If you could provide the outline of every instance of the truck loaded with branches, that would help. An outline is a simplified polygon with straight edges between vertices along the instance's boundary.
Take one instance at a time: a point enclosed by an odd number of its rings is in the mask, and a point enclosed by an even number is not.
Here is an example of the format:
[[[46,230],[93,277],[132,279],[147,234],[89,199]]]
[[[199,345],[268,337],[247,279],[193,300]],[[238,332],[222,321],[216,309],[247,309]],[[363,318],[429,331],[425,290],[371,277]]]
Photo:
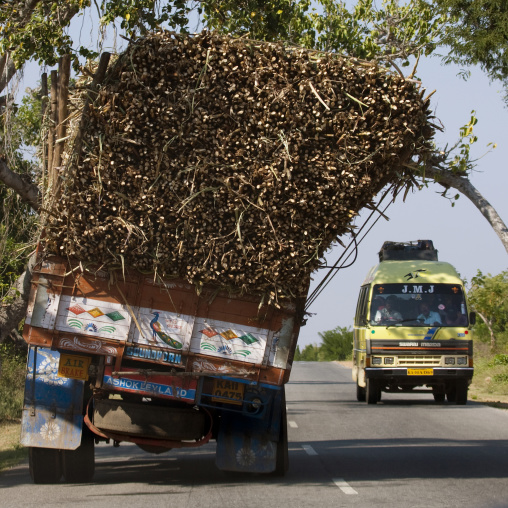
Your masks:
[[[288,459],[284,385],[288,382],[311,277],[332,244],[353,230],[354,218],[387,185],[398,191],[412,186],[411,161],[422,163],[430,152],[433,129],[425,92],[413,81],[368,62],[300,48],[221,36],[208,32],[190,36],[158,31],[131,42],[124,52],[108,62],[108,54],[78,80],[69,97],[52,91],[49,111],[66,119],[65,130],[49,135],[47,158],[50,189],[40,206],[43,228],[34,268],[24,338],[30,346],[22,424],[22,443],[30,449],[30,469],[34,482],[83,481],[93,477],[95,441],[133,442],[151,453],[217,441],[217,466],[224,470],[285,474]]]

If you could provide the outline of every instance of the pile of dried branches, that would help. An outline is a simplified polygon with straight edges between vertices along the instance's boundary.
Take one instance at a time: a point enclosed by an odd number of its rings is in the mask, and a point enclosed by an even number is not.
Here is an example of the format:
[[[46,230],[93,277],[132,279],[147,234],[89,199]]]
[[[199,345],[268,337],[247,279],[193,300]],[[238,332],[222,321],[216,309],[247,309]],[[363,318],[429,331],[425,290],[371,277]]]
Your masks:
[[[196,284],[206,283],[253,293],[271,293],[271,298],[305,293],[310,276],[331,244],[351,229],[352,218],[387,184],[407,184],[404,162],[427,153],[430,134],[428,105],[415,83],[370,64],[326,54],[204,33],[192,37],[163,32],[133,42],[110,68],[79,134],[83,141],[78,154],[69,147],[61,197],[52,212],[53,220],[47,230],[46,246],[51,251],[106,265],[115,263],[167,277],[180,277]]]

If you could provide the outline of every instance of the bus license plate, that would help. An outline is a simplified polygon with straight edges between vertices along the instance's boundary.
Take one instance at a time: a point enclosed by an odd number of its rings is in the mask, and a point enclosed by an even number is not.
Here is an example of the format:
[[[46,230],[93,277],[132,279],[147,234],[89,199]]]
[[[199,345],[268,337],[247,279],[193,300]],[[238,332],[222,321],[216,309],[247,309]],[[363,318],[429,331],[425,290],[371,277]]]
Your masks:
[[[417,368],[409,369],[408,367],[407,371],[407,375],[424,376],[432,376],[433,374],[433,370],[432,368],[422,369],[415,369]]]
[[[88,380],[88,371],[91,361],[91,357],[66,354],[61,354],[60,357],[58,369],[58,376],[67,378],[83,380]]]
[[[244,393],[245,384],[233,381],[220,379],[215,379],[213,387],[213,394],[212,401],[233,404],[242,404]]]

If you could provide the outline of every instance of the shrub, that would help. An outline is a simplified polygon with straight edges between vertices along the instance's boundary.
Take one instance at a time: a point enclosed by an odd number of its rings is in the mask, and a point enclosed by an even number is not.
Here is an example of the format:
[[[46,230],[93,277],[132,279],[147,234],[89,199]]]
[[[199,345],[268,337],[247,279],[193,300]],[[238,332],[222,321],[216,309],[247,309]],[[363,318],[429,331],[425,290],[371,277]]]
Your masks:
[[[13,421],[20,421],[23,403],[26,358],[24,353],[18,350],[10,344],[2,344],[0,347],[0,392],[2,395],[0,398],[0,422]]]

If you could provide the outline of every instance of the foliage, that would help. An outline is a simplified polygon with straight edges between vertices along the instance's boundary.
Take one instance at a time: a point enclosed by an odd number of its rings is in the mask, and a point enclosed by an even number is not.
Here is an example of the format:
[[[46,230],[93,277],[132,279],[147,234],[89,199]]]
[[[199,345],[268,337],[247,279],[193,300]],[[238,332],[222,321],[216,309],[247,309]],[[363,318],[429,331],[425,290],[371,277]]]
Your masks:
[[[358,0],[351,10],[347,9],[345,2],[330,0],[318,0],[323,12],[319,14],[314,13],[310,15],[314,22],[315,30],[318,35],[315,47],[322,49],[344,53],[364,59],[392,60],[399,59],[406,65],[410,56],[427,55],[431,54],[435,48],[436,42],[447,20],[445,16],[439,15],[432,3],[422,0],[400,4],[399,0],[384,0],[378,9],[374,0]]]
[[[294,361],[329,361],[346,360],[352,358],[353,338],[353,333],[349,328],[337,326],[335,329],[318,333],[322,340],[321,345],[311,344],[306,345],[302,352],[297,345]]]
[[[0,186],[0,299],[5,294],[13,282],[23,272],[29,253],[32,248],[38,225],[37,217],[32,211],[30,206],[23,202],[15,192],[3,185]],[[10,167],[27,181],[37,180],[37,167],[33,161],[30,154],[26,155],[26,146],[40,144],[41,121],[40,108],[40,98],[34,93],[24,95],[20,105],[10,109],[4,110],[0,117],[1,124],[0,138],[3,148],[4,157],[8,162]]]
[[[469,390],[472,398],[476,400],[484,400],[508,402],[508,376],[507,367],[508,363],[504,363],[505,359],[508,358],[508,354],[497,354],[492,352],[489,345],[475,340],[474,345],[474,374],[472,383]],[[501,364],[497,361],[501,358]],[[506,351],[506,346],[503,347],[504,351]],[[476,326],[475,328],[475,339],[476,337]]]
[[[298,345],[296,349],[294,360],[297,361],[318,361],[319,346],[313,344],[307,344],[301,353]]]
[[[11,344],[0,344],[0,393],[3,395],[0,398],[0,422],[12,421],[16,421],[20,419],[23,402],[26,354],[21,350],[17,349]]]
[[[351,357],[353,346],[353,331],[345,327],[336,327],[335,329],[318,333],[322,340],[322,343],[319,349],[318,359],[321,361],[345,360]]]
[[[203,1],[198,9],[199,13],[203,15],[203,19],[207,28],[217,31],[222,34],[233,34],[239,36],[247,36],[256,40],[277,41],[281,40],[312,47],[315,37],[315,32],[308,14],[310,6],[310,0],[301,0],[297,1],[289,0],[276,1],[254,0],[245,0],[241,2],[234,0],[221,0],[219,1]]]
[[[485,275],[478,269],[477,275],[472,278],[470,291],[468,295],[470,303],[481,319],[488,330],[490,335],[491,347],[495,347],[499,336],[504,334],[508,334],[508,271],[504,271],[495,276]],[[481,326],[477,325],[479,338],[483,337]]]
[[[29,4],[24,2],[3,2],[0,11],[0,55],[8,52],[18,68],[31,59],[37,60],[40,64],[55,65],[60,55],[69,53],[73,41],[65,31],[73,16],[82,8],[91,5],[88,1],[72,1],[55,2],[51,0],[42,0],[32,4],[30,9]]]
[[[70,23],[78,15],[84,16],[86,10],[92,6],[91,0],[69,0],[58,2],[51,0],[41,0],[31,4],[23,2],[4,2],[0,7],[0,55],[9,54],[18,68],[30,60],[34,60],[41,64],[52,66],[58,62],[60,55],[73,54],[75,69],[79,69],[79,56],[88,59],[95,58],[99,55],[87,45],[81,45],[78,41],[74,41],[69,32]],[[117,0],[113,1],[103,0],[99,3],[94,1],[93,7],[98,13],[101,29],[106,26],[118,23],[127,37],[131,38],[147,30],[152,30],[164,24],[168,27],[185,31],[188,24],[188,15],[191,8],[185,0],[176,0],[169,2],[154,0]]]
[[[506,94],[504,99],[508,101],[508,5],[505,0],[436,0],[435,4],[440,8],[441,14],[446,16],[448,20],[442,39],[442,43],[451,49],[444,59],[445,63],[455,63],[461,65],[472,66],[479,65],[482,70],[486,72],[491,80],[500,80],[504,85]]]
[[[508,365],[508,354],[496,354],[491,362],[491,366],[502,365]]]

